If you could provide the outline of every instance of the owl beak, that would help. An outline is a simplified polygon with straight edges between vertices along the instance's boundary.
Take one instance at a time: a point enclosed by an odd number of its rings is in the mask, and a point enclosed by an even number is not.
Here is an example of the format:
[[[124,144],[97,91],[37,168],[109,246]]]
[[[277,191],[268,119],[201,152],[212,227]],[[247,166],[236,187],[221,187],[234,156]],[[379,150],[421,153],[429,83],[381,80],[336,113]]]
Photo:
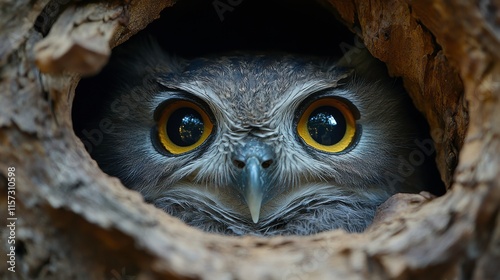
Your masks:
[[[235,176],[235,186],[243,197],[250,211],[251,218],[254,223],[258,223],[260,217],[262,205],[271,198],[271,176],[273,169],[275,156],[273,147],[256,139],[249,139],[245,144],[241,145],[235,149],[232,160],[236,169]]]
[[[253,222],[256,223],[259,221],[260,212],[264,194],[263,187],[263,181],[261,177],[262,174],[261,169],[261,165],[258,159],[254,157],[250,157],[247,161],[243,172],[246,173],[246,189],[244,193],[245,198],[250,211]]]

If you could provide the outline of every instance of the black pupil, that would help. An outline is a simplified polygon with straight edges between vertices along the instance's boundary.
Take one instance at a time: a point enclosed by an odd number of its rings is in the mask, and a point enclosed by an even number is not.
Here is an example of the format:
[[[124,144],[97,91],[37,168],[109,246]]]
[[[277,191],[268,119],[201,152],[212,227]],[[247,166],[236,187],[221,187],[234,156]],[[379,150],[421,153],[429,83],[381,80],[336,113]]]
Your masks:
[[[317,143],[328,146],[336,144],[341,141],[344,136],[346,132],[346,120],[344,116],[341,111],[333,107],[326,106],[322,106],[314,110],[309,117],[307,125],[308,130],[311,136]]]
[[[172,113],[167,123],[167,132],[168,136],[173,143],[179,146],[186,147],[195,144],[201,137],[203,133],[204,129],[204,123],[202,118],[200,114],[195,110],[191,108],[181,108]]]

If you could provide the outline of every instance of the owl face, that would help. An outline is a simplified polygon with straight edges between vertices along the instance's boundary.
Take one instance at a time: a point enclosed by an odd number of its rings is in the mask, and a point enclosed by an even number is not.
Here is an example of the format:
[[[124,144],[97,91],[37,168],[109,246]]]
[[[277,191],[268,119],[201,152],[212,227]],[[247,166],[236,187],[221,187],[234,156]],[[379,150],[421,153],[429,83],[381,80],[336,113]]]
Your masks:
[[[377,206],[396,192],[414,192],[423,189],[425,183],[417,166],[410,175],[399,173],[401,162],[415,147],[415,140],[420,132],[408,112],[408,101],[370,55],[357,64],[284,54],[260,54],[238,53],[185,60],[169,56],[153,43],[127,45],[115,54],[107,70],[110,77],[103,88],[110,94],[103,107],[103,116],[112,122],[111,132],[104,135],[102,142],[91,153],[104,171],[121,179],[125,186],[141,192],[147,201],[191,225],[210,232],[241,235],[310,234],[338,228],[353,232],[362,231],[371,222]]]

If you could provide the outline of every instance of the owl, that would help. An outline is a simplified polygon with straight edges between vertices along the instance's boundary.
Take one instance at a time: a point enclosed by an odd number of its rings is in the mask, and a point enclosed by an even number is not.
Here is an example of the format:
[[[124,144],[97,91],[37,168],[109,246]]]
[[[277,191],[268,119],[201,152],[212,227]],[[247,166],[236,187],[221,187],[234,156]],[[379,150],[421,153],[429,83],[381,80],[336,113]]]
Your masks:
[[[425,142],[423,129],[409,99],[400,85],[388,76],[384,65],[362,49],[354,49],[339,59],[274,52],[234,52],[190,58],[182,58],[168,53],[152,39],[140,39],[125,44],[115,50],[109,64],[98,77],[82,81],[77,94],[84,95],[90,84],[100,101],[91,104],[93,119],[85,122],[77,133],[82,139],[101,133],[88,149],[103,171],[120,179],[126,187],[140,192],[146,201],[190,225],[209,232],[231,235],[307,235],[334,229],[342,229],[349,232],[361,232],[372,222],[377,207],[391,196],[400,192],[420,192],[430,186],[428,159],[410,160]]]

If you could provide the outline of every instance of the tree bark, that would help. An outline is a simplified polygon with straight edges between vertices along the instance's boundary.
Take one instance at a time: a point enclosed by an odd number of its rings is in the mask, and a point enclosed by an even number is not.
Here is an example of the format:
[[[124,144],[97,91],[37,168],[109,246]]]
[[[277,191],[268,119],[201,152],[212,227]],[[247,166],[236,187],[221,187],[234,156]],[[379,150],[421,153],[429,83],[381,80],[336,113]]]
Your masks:
[[[190,227],[145,203],[140,195],[123,187],[117,179],[105,175],[90,157],[72,130],[71,109],[75,88],[81,76],[98,72],[107,61],[111,49],[142,29],[175,1],[41,1],[3,1],[0,13],[0,201],[0,220],[16,228],[1,227],[2,266],[0,278],[5,279],[258,279],[499,279],[500,247],[500,102],[500,44],[499,7],[497,2],[456,0],[420,1],[353,1],[323,0],[322,5],[360,37],[372,54],[386,63],[391,75],[402,77],[406,89],[429,123],[437,152],[437,166],[449,191],[442,197],[430,199],[399,195],[387,202],[386,215],[363,234],[348,234],[339,230],[306,237],[230,237],[207,234]],[[12,255],[9,240],[15,240],[15,272],[9,271]]]

